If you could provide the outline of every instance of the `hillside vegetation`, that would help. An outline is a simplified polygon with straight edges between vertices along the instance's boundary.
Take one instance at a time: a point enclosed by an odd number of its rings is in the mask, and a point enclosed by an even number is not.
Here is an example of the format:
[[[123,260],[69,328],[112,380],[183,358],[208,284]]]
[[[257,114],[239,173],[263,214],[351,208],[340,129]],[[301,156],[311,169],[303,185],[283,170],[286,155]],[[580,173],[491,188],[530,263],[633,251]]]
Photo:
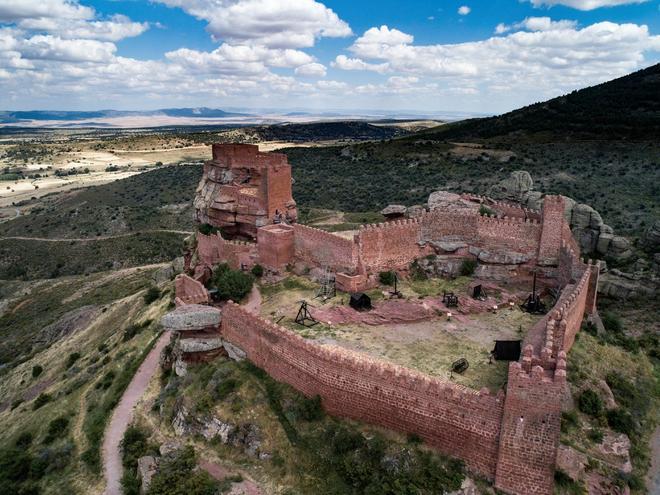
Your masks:
[[[496,117],[481,119],[473,119],[422,132],[427,137],[433,139],[488,139],[497,138],[513,141],[532,138],[544,142],[560,140],[657,140],[660,136],[660,63],[648,68],[599,85],[571,92],[570,94],[532,105]]]

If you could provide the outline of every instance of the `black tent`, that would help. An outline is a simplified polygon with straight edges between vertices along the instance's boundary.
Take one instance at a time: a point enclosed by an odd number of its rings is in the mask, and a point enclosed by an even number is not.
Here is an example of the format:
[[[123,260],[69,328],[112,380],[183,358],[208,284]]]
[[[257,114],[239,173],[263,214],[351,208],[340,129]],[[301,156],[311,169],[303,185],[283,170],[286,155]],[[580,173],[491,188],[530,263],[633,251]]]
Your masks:
[[[372,309],[372,306],[370,297],[364,293],[361,292],[357,293],[351,294],[350,299],[350,306],[354,309],[359,311]]]
[[[520,357],[521,353],[521,340],[495,340],[495,347],[492,352],[495,360],[518,361]]]

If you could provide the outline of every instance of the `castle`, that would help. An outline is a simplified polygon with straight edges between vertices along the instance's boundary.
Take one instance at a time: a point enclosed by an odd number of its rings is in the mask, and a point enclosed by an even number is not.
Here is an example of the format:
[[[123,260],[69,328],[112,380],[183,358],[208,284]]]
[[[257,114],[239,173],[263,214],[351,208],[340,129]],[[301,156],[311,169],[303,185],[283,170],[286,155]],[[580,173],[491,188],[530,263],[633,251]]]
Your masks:
[[[550,495],[553,490],[555,465],[559,442],[562,398],[567,392],[566,359],[585,315],[595,315],[599,265],[583,262],[564,215],[563,198],[548,195],[541,211],[526,210],[509,203],[488,203],[499,216],[480,216],[478,207],[486,198],[464,196],[477,207],[458,210],[441,208],[420,213],[417,217],[363,227],[350,239],[295,223],[297,214],[291,192],[291,172],[284,155],[259,153],[255,147],[243,145],[213,145],[213,160],[206,164],[195,202],[197,221],[221,227],[242,240],[225,240],[222,235],[196,233],[195,248],[187,255],[187,273],[176,278],[176,310],[164,318],[163,325],[178,332],[186,361],[194,361],[223,352],[237,358],[245,357],[280,381],[288,383],[308,396],[319,395],[326,412],[417,435],[443,453],[462,459],[470,470],[492,481],[497,489],[513,495]],[[354,293],[376,285],[379,270],[405,270],[414,261],[433,252],[449,259],[475,258],[484,277],[496,272],[511,277],[529,277],[532,272],[539,274],[542,282],[562,290],[555,305],[526,335],[520,360],[509,364],[507,387],[494,394],[485,389],[478,391],[355,352],[306,340],[289,330],[264,319],[231,302],[219,309],[209,306],[210,296],[204,285],[216,264],[224,262],[245,270],[257,264],[274,273],[297,266],[333,271],[337,290]]]

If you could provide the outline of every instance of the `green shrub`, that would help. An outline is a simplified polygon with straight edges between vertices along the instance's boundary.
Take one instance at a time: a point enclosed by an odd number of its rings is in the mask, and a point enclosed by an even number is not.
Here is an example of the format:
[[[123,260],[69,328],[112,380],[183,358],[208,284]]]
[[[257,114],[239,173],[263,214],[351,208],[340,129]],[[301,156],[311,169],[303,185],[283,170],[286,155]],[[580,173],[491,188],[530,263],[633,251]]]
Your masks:
[[[597,417],[601,416],[603,411],[603,404],[601,398],[594,390],[588,389],[581,393],[578,399],[578,406],[580,410],[584,413],[592,416]]]
[[[153,286],[152,286],[147,289],[147,291],[143,297],[144,302],[148,305],[159,299],[161,296],[161,292],[157,287]]]
[[[611,312],[608,311],[603,313],[601,320],[605,329],[612,332],[619,333],[623,331],[623,323],[620,317]]]
[[[215,389],[214,398],[219,401],[223,400],[233,393],[236,389],[237,390],[240,384],[239,381],[233,378],[226,378],[219,383]]]
[[[479,214],[482,216],[493,216],[495,215],[495,211],[489,208],[484,205],[481,205],[479,209]]]
[[[316,421],[322,419],[324,415],[321,398],[321,397],[317,395],[310,398],[300,397],[296,400],[292,409],[296,417],[305,421]]]
[[[556,470],[554,476],[556,487],[560,493],[572,495],[582,495],[587,493],[582,484],[578,483],[571,478],[564,472],[560,470]]]
[[[81,357],[81,353],[75,352],[68,356],[67,363],[66,361],[65,368],[67,369],[71,368],[75,362]]]
[[[589,431],[588,435],[589,439],[595,443],[600,444],[603,440],[603,431],[597,428],[594,428]]]
[[[218,228],[211,225],[207,223],[198,226],[198,231],[203,234],[205,235],[209,235],[214,234],[218,232]]]
[[[147,454],[149,449],[148,442],[148,432],[140,427],[133,425],[129,425],[126,430],[120,445],[122,457],[122,463],[125,470],[135,470],[137,466],[137,462],[139,458]]]
[[[477,265],[477,261],[471,258],[465,258],[462,262],[459,271],[460,275],[465,276],[469,276],[473,275],[476,269]]]
[[[428,276],[424,270],[422,269],[417,260],[414,260],[410,265],[409,272],[412,280],[417,281],[427,280]]]
[[[52,398],[49,394],[43,393],[42,393],[34,400],[33,405],[33,410],[36,410],[40,408],[52,400]]]
[[[40,365],[34,365],[32,369],[32,377],[35,378],[39,376],[43,371],[43,367]]]
[[[607,411],[607,421],[610,427],[617,432],[624,433],[629,436],[633,436],[635,433],[635,424],[632,415],[628,412],[620,408]]]
[[[259,264],[257,264],[252,267],[251,271],[252,275],[253,275],[258,278],[262,277],[264,273],[264,267]]]
[[[219,299],[224,300],[233,300],[237,302],[241,301],[251,290],[253,285],[254,279],[252,275],[243,272],[239,270],[233,270],[226,264],[221,264],[216,269],[211,280],[211,285],[217,289]]]
[[[197,465],[194,451],[191,446],[186,446],[171,457],[163,459],[159,467],[158,472],[154,475],[147,495],[177,495],[181,494],[192,495],[217,495],[218,484],[210,476],[206,471],[196,469]]]
[[[561,432],[567,432],[571,429],[579,425],[579,419],[576,411],[572,410],[570,411],[562,413],[561,422]]]
[[[33,439],[33,436],[31,432],[22,432],[16,439],[14,443],[17,448],[25,448],[29,447],[32,443]]]
[[[61,416],[57,418],[52,420],[51,420],[48,426],[47,433],[46,437],[44,439],[44,443],[48,444],[53,442],[55,439],[60,438],[66,435],[68,429],[69,423],[69,419],[65,417]]]
[[[393,271],[383,271],[379,273],[379,280],[381,284],[389,286],[393,286],[395,282],[396,278],[396,273]]]

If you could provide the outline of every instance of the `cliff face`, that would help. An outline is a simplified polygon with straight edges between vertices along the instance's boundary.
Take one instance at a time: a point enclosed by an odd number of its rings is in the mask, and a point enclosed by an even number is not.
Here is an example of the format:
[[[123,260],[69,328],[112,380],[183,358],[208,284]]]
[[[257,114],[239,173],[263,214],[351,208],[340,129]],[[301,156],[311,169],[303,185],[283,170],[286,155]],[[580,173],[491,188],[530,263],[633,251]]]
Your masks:
[[[292,197],[291,182],[291,168],[285,155],[261,153],[255,145],[226,145],[218,144],[213,146],[213,159],[204,165],[204,174],[198,186],[194,200],[195,218],[197,222],[224,228],[230,234],[255,238],[257,228],[268,224],[281,222],[294,223],[297,218],[296,204]]]

